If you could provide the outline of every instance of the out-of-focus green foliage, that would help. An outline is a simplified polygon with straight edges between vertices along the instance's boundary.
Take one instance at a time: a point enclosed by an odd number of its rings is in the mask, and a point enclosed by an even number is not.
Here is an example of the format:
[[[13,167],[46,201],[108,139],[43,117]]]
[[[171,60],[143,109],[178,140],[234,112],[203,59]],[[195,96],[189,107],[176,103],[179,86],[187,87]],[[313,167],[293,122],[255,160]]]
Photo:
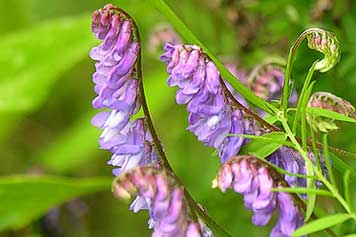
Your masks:
[[[2,177],[0,183],[0,224],[1,228],[12,227],[17,230],[1,233],[0,236],[44,236],[44,223],[40,217],[50,208],[81,194],[93,194],[81,198],[87,208],[77,230],[58,222],[58,228],[74,230],[64,236],[150,236],[147,226],[147,213],[133,214],[128,210],[128,204],[120,203],[114,199],[107,181],[84,180],[80,181],[82,177],[109,176],[112,168],[105,164],[111,154],[99,150],[97,143],[99,132],[90,125],[90,117],[95,113],[91,108],[91,101],[94,96],[91,74],[94,70],[94,63],[87,56],[95,41],[90,31],[90,12],[108,3],[100,0],[53,0],[49,1],[33,0],[0,1],[0,171],[0,175],[21,174],[53,174],[71,176],[70,180],[59,178],[52,179],[37,177],[14,182],[12,178]],[[321,27],[335,32],[342,48],[341,62],[327,74],[316,74],[317,81],[313,91],[322,90],[331,92],[356,104],[356,73],[354,69],[356,62],[356,5],[348,0],[334,1],[331,9],[323,11],[317,8],[317,1],[302,0],[298,1],[272,0],[261,1],[247,0],[222,1],[218,0],[169,0],[169,5],[203,43],[223,61],[237,61],[239,68],[250,70],[255,66],[273,58],[285,58],[290,46],[299,34],[308,27]],[[270,227],[254,227],[250,220],[252,214],[244,209],[240,196],[232,192],[223,193],[209,188],[219,166],[219,161],[212,149],[204,147],[192,134],[185,130],[187,123],[187,113],[184,107],[175,104],[175,90],[166,86],[165,65],[158,60],[160,52],[149,52],[148,45],[150,34],[157,25],[168,22],[147,1],[133,0],[117,0],[111,1],[131,14],[139,26],[143,44],[143,65],[144,81],[148,103],[163,144],[174,169],[198,202],[205,206],[209,214],[234,236],[268,236]],[[298,52],[292,78],[297,89],[301,87],[308,65],[321,56],[304,45]],[[353,123],[343,123],[339,131],[334,132],[329,143],[334,146],[356,152],[355,127]],[[355,230],[355,226],[345,224],[338,232],[342,236]],[[347,164],[356,169],[356,163],[346,159]],[[350,188],[353,194],[354,175],[353,171]],[[324,204],[326,200],[318,199],[316,204]],[[70,214],[63,212],[64,219],[68,219]],[[96,194],[92,192],[108,190]],[[344,167],[339,161],[336,165]]]
[[[70,67],[75,64],[86,55],[91,46],[94,44],[93,38],[87,28],[91,28],[86,15],[84,17],[66,18],[43,24],[26,31],[11,34],[3,38],[0,42],[0,63],[5,70],[0,70],[0,111],[4,112],[9,111],[26,111],[35,109],[46,98],[55,79]]]
[[[0,211],[0,231],[8,228],[17,229],[27,224],[32,220],[41,216],[52,207],[79,196],[100,191],[105,191],[110,188],[111,180],[110,178],[87,178],[78,179],[59,177],[50,177],[42,176],[38,177],[24,176],[5,177],[0,179],[0,198],[1,202]]]

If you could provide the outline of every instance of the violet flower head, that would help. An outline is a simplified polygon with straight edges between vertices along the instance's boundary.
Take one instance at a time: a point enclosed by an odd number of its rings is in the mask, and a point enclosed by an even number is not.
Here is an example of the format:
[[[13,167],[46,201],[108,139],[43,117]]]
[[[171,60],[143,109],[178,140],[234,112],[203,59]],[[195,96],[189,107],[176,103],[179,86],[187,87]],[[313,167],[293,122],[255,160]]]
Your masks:
[[[102,43],[91,50],[90,54],[91,58],[97,61],[95,66],[96,70],[93,76],[93,80],[97,96],[93,101],[93,108],[98,109],[104,108],[109,110],[98,113],[92,120],[93,125],[103,130],[99,140],[100,148],[108,150],[113,154],[108,164],[115,166],[113,172],[116,176],[129,169],[139,166],[157,163],[157,154],[152,143],[151,135],[147,130],[143,119],[138,119],[130,123],[130,117],[140,109],[138,94],[139,79],[135,77],[137,57],[139,56],[140,46],[134,33],[136,29],[132,19],[118,8],[108,3],[104,8],[98,10],[93,13],[92,22],[92,30],[94,34]]]
[[[268,224],[274,212],[278,210],[278,220],[270,235],[272,237],[288,237],[299,227],[303,224],[303,219],[297,206],[295,206],[291,197],[289,194],[280,192],[272,192],[271,189],[280,186],[275,175],[271,175],[268,167],[256,158],[251,156],[238,156],[231,159],[222,166],[217,177],[214,181],[214,187],[218,186],[224,193],[228,188],[232,188],[236,192],[242,194],[244,197],[244,202],[245,206],[248,210],[252,210],[254,214],[251,221],[256,225],[263,226]]]
[[[169,76],[168,81],[168,85],[172,87],[177,86],[176,100],[178,104],[187,104],[187,110],[190,114],[188,119],[189,123],[188,130],[194,133],[198,139],[208,146],[214,147],[219,153],[222,162],[225,162],[233,156],[238,154],[241,147],[247,141],[244,138],[235,136],[226,136],[231,133],[238,134],[260,134],[259,128],[256,125],[254,120],[247,119],[246,114],[240,110],[232,107],[230,99],[225,96],[224,90],[220,83],[220,75],[215,65],[202,51],[199,47],[192,45],[184,45],[167,43],[164,48],[164,53],[161,57],[162,61],[166,62]],[[243,98],[238,94],[227,84],[227,87],[236,99],[242,104],[246,104]]]
[[[132,194],[133,196],[139,195],[144,201],[145,199],[146,207],[150,213],[151,219],[149,222],[153,230],[152,236],[157,237],[213,237],[210,230],[206,227],[204,223],[200,221],[196,222],[191,218],[187,202],[184,196],[184,189],[177,184],[175,179],[163,170],[147,166],[145,167],[138,167],[120,175],[114,182],[114,193],[120,198],[130,198]]]
[[[93,74],[93,81],[95,84],[95,91],[98,96],[94,99],[93,104],[94,108],[108,108],[122,111],[128,114],[134,112],[137,107],[137,90],[138,84],[134,77],[134,69],[140,48],[139,43],[134,40],[132,29],[133,25],[130,19],[126,19],[118,9],[109,3],[102,9],[95,11],[92,18],[92,30],[94,34],[98,39],[104,41],[98,46],[93,48],[90,53],[91,58],[98,61],[95,66],[97,71]]]

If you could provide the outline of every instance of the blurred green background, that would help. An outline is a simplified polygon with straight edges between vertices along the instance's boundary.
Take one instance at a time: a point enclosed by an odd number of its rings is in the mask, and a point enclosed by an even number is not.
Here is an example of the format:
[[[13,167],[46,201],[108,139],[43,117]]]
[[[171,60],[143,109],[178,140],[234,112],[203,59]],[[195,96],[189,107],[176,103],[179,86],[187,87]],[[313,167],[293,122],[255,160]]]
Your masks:
[[[109,152],[99,150],[97,142],[100,132],[91,126],[90,120],[95,112],[90,106],[94,95],[91,76],[94,71],[94,62],[88,58],[89,49],[97,44],[90,30],[91,12],[109,3],[101,0],[10,0],[0,0],[0,226],[0,236],[68,236],[85,237],[108,236],[151,236],[147,226],[147,213],[132,214],[128,209],[129,204],[117,201],[112,195],[110,188],[112,178],[111,169],[106,163],[110,156]],[[309,27],[318,26],[334,31],[339,39],[342,47],[341,61],[336,68],[325,74],[316,73],[317,83],[314,89],[328,91],[349,100],[352,104],[356,104],[356,5],[353,1],[341,0],[294,1],[276,0],[259,1],[255,0],[172,0],[167,2],[206,46],[221,58],[237,62],[240,69],[251,70],[257,65],[271,58],[286,57],[289,47],[302,31]],[[184,107],[175,104],[175,90],[166,85],[165,65],[158,60],[161,50],[147,50],[152,33],[156,26],[168,22],[151,5],[148,0],[117,0],[112,3],[126,10],[136,21],[141,31],[143,46],[143,71],[147,99],[154,121],[173,167],[196,199],[205,206],[212,217],[235,236],[268,236],[270,227],[255,227],[250,223],[251,213],[244,210],[240,196],[230,192],[223,194],[209,187],[219,167],[219,159],[213,155],[213,150],[205,147],[196,140],[195,136],[185,130],[187,126],[187,113]],[[332,134],[330,144],[356,153],[355,125],[341,124],[341,130]],[[307,68],[320,54],[310,51],[303,45],[299,51],[293,74],[296,87],[300,88]],[[348,230],[336,229],[341,232],[352,231],[353,226],[348,226]],[[40,178],[39,175],[57,176]]]

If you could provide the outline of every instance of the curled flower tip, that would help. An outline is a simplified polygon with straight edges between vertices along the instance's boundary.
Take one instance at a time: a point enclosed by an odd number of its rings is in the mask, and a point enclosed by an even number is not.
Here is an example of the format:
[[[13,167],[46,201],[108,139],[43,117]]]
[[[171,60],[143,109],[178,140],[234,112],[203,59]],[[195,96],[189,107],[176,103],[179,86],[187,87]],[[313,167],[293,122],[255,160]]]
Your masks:
[[[93,75],[93,81],[95,84],[95,91],[98,96],[94,99],[93,104],[94,108],[108,108],[128,111],[132,111],[137,101],[136,96],[137,92],[138,83],[134,81],[135,65],[140,49],[139,43],[134,39],[132,30],[134,27],[131,19],[127,19],[127,17],[122,15],[120,11],[110,4],[103,8],[94,12],[93,14],[92,31],[98,39],[102,40],[101,44],[91,50],[90,54],[91,58],[97,61],[96,66],[96,71]]]
[[[296,229],[302,225],[302,217],[298,207],[294,205],[293,201],[290,194],[279,192],[281,193],[272,192],[271,189],[280,186],[280,183],[267,165],[253,156],[237,156],[232,158],[221,167],[218,174],[217,179],[218,186],[222,191],[226,191],[226,189],[231,188],[236,192],[242,194],[244,197],[244,203],[246,208],[253,211],[252,221],[255,225],[262,226],[267,225],[275,211],[279,213],[277,223],[271,233],[270,237],[290,236]]]
[[[339,113],[340,114],[355,118],[355,108],[347,101],[330,93],[326,92],[315,92],[310,98],[308,102],[308,107],[316,108],[320,108]],[[312,126],[315,131],[325,132],[326,133],[330,131],[338,129],[338,128],[333,119],[321,116],[317,116],[308,114],[307,116],[307,120],[310,126]]]
[[[140,110],[140,102],[138,93],[139,87],[139,78],[137,78],[137,61],[140,51],[140,45],[138,41],[137,29],[132,19],[125,12],[109,3],[103,8],[98,10],[93,13],[92,22],[92,31],[97,38],[102,41],[101,44],[93,48],[90,53],[91,58],[97,61],[95,65],[96,70],[93,75],[94,89],[97,95],[92,104],[95,109],[100,109],[104,108],[109,110],[98,113],[92,120],[93,125],[103,130],[99,140],[100,148],[108,150],[113,154],[111,159],[108,164],[115,166],[113,172],[116,176],[129,169],[139,166],[157,163],[157,155],[152,143],[152,139],[150,133],[146,130],[143,119],[138,119],[130,123],[130,118]]]
[[[125,199],[130,195],[136,196],[136,199],[131,207],[136,213],[140,209],[148,209],[150,214],[150,219],[149,223],[151,228],[153,228],[153,232],[152,236],[189,237],[212,237],[211,231],[206,227],[204,223],[199,220],[195,221],[191,218],[190,211],[184,195],[184,188],[177,184],[176,179],[169,173],[164,170],[151,166],[137,167],[126,172],[117,177],[114,182],[114,191],[117,197]]]
[[[321,72],[326,72],[330,70],[333,66],[337,64],[340,58],[340,51],[339,42],[334,33],[321,29],[317,28],[313,28],[306,31],[305,30],[305,34],[307,34],[308,48],[316,50],[324,54],[324,58],[315,65],[315,69]]]

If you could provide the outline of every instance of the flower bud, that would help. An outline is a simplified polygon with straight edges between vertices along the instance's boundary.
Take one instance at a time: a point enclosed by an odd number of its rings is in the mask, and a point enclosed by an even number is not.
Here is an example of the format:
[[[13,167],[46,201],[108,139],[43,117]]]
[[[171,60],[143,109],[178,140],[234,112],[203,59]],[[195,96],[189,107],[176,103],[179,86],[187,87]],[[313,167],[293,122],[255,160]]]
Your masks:
[[[326,92],[315,92],[310,98],[308,102],[308,107],[316,108],[320,108],[332,111],[346,116],[355,117],[355,108],[347,101],[330,93]],[[307,120],[310,126],[312,126],[314,130],[326,133],[330,131],[338,129],[338,128],[333,119],[321,116],[317,116],[308,114],[307,116]]]
[[[151,218],[149,222],[153,230],[152,236],[188,237],[213,237],[212,233],[200,219],[198,223],[194,222],[191,217],[187,201],[184,195],[184,188],[179,186],[173,176],[161,169],[160,169],[151,166],[139,167],[130,170],[118,176],[114,182],[114,191],[117,197],[126,199],[130,194],[138,197],[137,205],[145,206],[149,211]],[[138,204],[138,202],[144,202],[144,204]]]
[[[316,50],[324,54],[324,58],[318,62],[315,66],[315,70],[319,70],[321,72],[326,72],[330,70],[334,66],[337,64],[340,58],[340,49],[339,42],[334,33],[317,28],[312,29],[308,30],[309,32],[307,36],[308,44],[308,48]]]

